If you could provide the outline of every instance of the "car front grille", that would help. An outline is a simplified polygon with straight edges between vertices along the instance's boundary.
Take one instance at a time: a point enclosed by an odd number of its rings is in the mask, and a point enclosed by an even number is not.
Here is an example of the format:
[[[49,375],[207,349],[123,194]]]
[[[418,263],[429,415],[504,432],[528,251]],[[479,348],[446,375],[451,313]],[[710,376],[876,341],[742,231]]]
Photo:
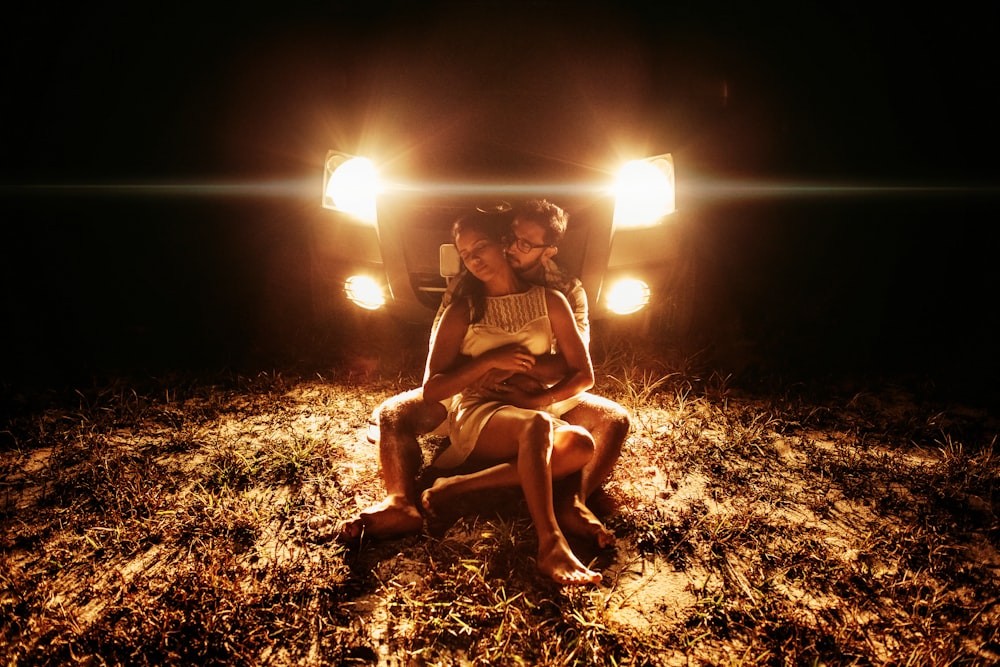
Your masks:
[[[436,201],[432,199],[398,196],[380,202],[379,219],[381,242],[384,249],[393,248],[387,254],[399,258],[405,265],[406,281],[414,296],[422,305],[434,311],[438,308],[442,294],[446,288],[446,280],[440,275],[439,254],[440,245],[453,242],[451,231],[454,220],[474,205],[466,202]],[[396,284],[395,289],[401,289],[402,285]],[[387,263],[392,260],[387,256]]]
[[[453,241],[451,232],[454,221],[467,211],[490,204],[466,198],[439,198],[407,194],[384,197],[379,204],[379,234],[387,273],[392,281],[396,299],[406,298],[415,300],[428,309],[437,310],[447,282],[440,274],[439,247]],[[602,210],[596,210],[579,202],[570,202],[570,223],[566,236],[561,244],[557,260],[571,275],[582,276],[595,214],[610,220],[610,212]],[[398,291],[409,289],[413,293],[404,298]]]

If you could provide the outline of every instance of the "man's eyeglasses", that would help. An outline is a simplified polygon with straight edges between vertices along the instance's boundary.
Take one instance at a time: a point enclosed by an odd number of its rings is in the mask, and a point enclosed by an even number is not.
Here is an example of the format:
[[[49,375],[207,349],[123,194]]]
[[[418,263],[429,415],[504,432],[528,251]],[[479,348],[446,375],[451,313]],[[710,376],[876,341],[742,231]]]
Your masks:
[[[505,241],[508,247],[513,246],[523,253],[530,253],[532,250],[553,247],[551,244],[534,244],[526,239],[514,235],[506,238]]]

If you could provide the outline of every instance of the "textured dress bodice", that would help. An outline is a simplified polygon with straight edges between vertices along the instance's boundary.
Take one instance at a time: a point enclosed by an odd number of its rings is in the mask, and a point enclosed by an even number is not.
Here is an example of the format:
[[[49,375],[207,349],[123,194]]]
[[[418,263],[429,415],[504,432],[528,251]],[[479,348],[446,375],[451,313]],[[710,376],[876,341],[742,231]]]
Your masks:
[[[546,288],[534,285],[527,292],[497,297],[487,297],[484,315],[480,322],[469,324],[461,346],[461,352],[466,355],[476,357],[496,348],[510,344],[521,344],[535,356],[553,352],[555,342],[547,309]],[[491,417],[499,410],[521,410],[528,416],[535,411],[514,407],[479,395],[473,388],[460,394],[454,402],[449,413],[449,426],[450,446],[435,459],[434,466],[442,468],[452,468],[464,462],[474,448],[480,433]],[[571,399],[560,406],[567,410],[573,404]]]
[[[512,343],[523,345],[535,356],[552,352],[554,341],[546,304],[546,289],[539,286],[534,286],[525,292],[505,296],[487,297],[484,315],[480,322],[469,325],[461,346],[461,352],[465,355],[476,357],[490,350]]]

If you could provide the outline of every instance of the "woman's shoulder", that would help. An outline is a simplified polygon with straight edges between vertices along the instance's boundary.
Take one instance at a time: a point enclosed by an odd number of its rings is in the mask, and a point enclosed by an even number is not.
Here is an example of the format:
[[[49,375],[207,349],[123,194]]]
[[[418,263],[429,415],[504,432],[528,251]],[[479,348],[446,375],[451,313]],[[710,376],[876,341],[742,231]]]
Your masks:
[[[564,305],[568,308],[569,304],[565,295],[557,289],[549,287],[543,287],[544,295],[547,303],[550,307],[554,304],[559,304]]]
[[[441,323],[456,323],[464,325],[469,322],[471,311],[471,306],[469,299],[461,297],[455,297],[448,305],[442,314],[441,319]]]

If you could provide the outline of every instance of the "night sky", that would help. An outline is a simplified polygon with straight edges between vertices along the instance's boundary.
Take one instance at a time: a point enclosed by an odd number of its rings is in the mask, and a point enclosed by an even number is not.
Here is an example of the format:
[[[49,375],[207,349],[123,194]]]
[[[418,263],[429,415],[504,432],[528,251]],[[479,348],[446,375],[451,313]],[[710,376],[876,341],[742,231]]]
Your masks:
[[[940,373],[977,381],[995,376],[997,175],[997,10],[959,2],[924,9],[800,6],[766,10],[725,3],[700,3],[696,11],[667,3],[484,3],[327,2],[319,9],[237,10],[158,8],[19,8],[2,23],[3,237],[4,384],[80,376],[100,371],[279,363],[304,354],[304,341],[316,336],[309,268],[309,228],[323,217],[317,192],[326,149],[407,144],[456,123],[461,110],[489,104],[520,139],[555,153],[574,147],[593,151],[624,141],[677,159],[681,206],[702,290],[704,329],[753,343],[760,354],[821,373],[836,368]],[[183,189],[179,184],[239,184],[257,187]]]

